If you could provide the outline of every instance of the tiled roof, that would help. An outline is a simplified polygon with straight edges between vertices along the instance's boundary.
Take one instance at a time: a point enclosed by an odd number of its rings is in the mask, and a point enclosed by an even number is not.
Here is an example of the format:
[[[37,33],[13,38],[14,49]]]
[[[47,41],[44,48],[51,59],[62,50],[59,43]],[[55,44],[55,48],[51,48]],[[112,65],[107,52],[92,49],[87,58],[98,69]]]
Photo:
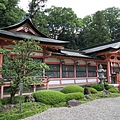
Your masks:
[[[74,51],[70,50],[61,50],[61,53],[67,56],[78,57],[89,58],[93,58],[90,56],[88,56],[81,53],[76,50],[77,51],[73,50]]]
[[[17,39],[32,39],[30,38],[37,40],[35,41],[40,41],[41,43],[45,42],[43,43],[48,43],[61,44],[65,44],[70,42],[66,41],[57,40],[49,38],[39,37],[32,35],[18,32],[13,32],[4,30],[0,30],[0,36],[4,36],[5,38],[5,36],[9,38],[12,38],[10,37]]]
[[[120,41],[117,40],[117,41],[106,43],[108,44],[104,44],[97,46],[84,49],[81,51],[86,53],[88,53],[86,54],[97,52],[108,49],[112,48],[115,49],[119,49],[120,47]]]

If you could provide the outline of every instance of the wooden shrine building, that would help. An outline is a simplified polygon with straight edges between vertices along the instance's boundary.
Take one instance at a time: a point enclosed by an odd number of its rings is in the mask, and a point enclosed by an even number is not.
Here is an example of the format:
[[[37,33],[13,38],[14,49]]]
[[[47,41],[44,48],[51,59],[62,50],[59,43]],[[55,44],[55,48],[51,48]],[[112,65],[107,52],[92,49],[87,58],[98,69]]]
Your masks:
[[[37,53],[37,51],[34,55],[30,56],[35,60],[39,60],[49,65],[50,69],[49,71],[45,71],[46,75],[48,78],[45,77],[43,80],[44,85],[43,88],[50,89],[48,88],[61,87],[70,84],[79,84],[77,85],[87,84],[98,83],[99,81],[97,72],[99,63],[100,64],[102,64],[104,69],[106,69],[106,78],[109,84],[116,84],[119,82],[120,62],[120,40],[113,41],[103,44],[88,48],[86,48],[80,51],[65,49],[64,46],[70,42],[66,41],[52,39],[43,34],[35,28],[30,19],[26,16],[23,20],[16,24],[3,28],[0,29],[0,47],[3,48],[12,49],[14,46],[12,42],[14,40],[21,40],[33,38],[37,41],[40,42],[40,46],[42,47],[42,51]],[[7,92],[6,91],[9,86],[10,81],[6,80],[4,85],[0,85],[0,98],[2,98],[8,96]],[[27,94],[41,89],[40,85],[35,88],[32,86],[30,91],[27,91]],[[3,57],[0,53],[0,67],[2,67],[3,59]]]

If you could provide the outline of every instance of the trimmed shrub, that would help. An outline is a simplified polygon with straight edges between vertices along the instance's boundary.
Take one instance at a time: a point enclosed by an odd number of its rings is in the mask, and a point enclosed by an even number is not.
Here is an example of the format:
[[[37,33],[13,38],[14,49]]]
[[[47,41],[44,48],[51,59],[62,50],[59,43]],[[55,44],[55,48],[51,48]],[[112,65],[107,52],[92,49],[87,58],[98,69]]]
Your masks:
[[[91,87],[92,84],[86,84],[82,86],[83,88],[87,87]]]
[[[105,88],[107,90],[111,89],[109,88],[114,88],[114,86],[108,85],[106,85]]]
[[[93,84],[90,86],[98,91],[102,91],[104,89],[104,85],[102,84]]]
[[[83,93],[84,92],[84,88],[77,85],[68,85],[64,87],[63,87],[60,92],[67,94],[68,93],[81,92]]]
[[[118,93],[118,91],[115,87],[111,87],[113,88],[108,89],[109,92],[114,93]]]
[[[73,100],[71,99],[79,100],[84,98],[85,97],[83,93],[79,92],[74,92],[76,93],[70,93],[66,94],[66,101]]]
[[[50,90],[41,90],[39,91],[38,91],[34,93],[33,92],[33,96],[37,102],[40,102],[51,105],[57,104],[61,102],[65,102],[66,101],[65,94],[58,91]]]
[[[93,94],[94,94],[99,92],[95,89],[91,87],[89,87],[90,92]]]
[[[67,106],[66,102],[61,102],[57,104],[52,105],[55,107],[63,107]]]

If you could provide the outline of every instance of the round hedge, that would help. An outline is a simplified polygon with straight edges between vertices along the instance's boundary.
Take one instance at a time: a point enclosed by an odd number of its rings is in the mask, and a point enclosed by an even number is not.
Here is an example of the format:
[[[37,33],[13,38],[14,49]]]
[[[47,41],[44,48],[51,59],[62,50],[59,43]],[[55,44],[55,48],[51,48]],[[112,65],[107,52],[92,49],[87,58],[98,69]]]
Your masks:
[[[83,93],[84,92],[84,88],[77,85],[68,85],[64,87],[63,87],[60,92],[67,94],[68,93],[80,92]]]
[[[112,88],[108,89],[109,92],[114,93],[118,93],[118,90],[114,87],[110,87]]]
[[[66,101],[73,100],[71,99],[79,100],[84,98],[84,94],[80,92],[74,92],[76,93],[71,93],[65,94],[66,98]]]
[[[61,102],[65,102],[66,101],[65,94],[58,91],[50,90],[41,90],[39,91],[38,91],[34,93],[33,92],[33,96],[37,102],[40,102],[51,105],[57,104]]]
[[[91,87],[89,87],[90,92],[93,94],[94,94],[99,92],[95,89]]]
[[[100,91],[104,90],[104,85],[102,84],[91,84],[92,85],[90,86],[98,91]]]

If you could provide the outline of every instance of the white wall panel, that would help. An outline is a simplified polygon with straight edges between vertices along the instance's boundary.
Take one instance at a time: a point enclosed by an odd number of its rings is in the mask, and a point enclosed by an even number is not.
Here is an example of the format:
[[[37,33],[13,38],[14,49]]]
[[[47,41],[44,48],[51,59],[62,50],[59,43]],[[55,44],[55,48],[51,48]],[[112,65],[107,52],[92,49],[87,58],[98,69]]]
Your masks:
[[[49,81],[49,85],[52,84],[60,84],[60,81]]]
[[[62,80],[62,84],[65,84],[74,83],[74,80]]]

